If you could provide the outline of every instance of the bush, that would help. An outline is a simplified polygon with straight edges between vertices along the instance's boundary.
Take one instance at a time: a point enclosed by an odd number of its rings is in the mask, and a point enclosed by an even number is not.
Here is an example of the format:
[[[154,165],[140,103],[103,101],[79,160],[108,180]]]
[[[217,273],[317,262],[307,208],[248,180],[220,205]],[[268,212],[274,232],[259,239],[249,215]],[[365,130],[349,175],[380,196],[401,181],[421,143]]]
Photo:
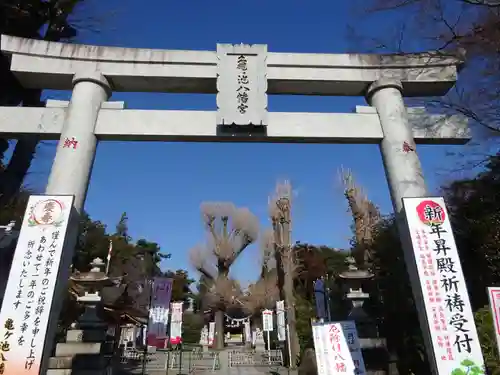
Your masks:
[[[193,313],[185,312],[183,316],[183,324],[182,329],[183,333],[182,334],[184,343],[194,343],[198,344],[200,340],[201,332],[203,325],[203,317],[198,314]]]
[[[296,315],[297,323],[296,325],[301,351],[302,354],[306,348],[314,348],[314,344],[312,334],[311,319],[315,317],[315,308],[313,302],[301,297],[302,296],[296,295]]]
[[[498,353],[494,327],[492,315],[488,306],[485,306],[477,311],[474,315],[479,338],[485,362],[486,370],[489,375],[500,375],[500,359]]]

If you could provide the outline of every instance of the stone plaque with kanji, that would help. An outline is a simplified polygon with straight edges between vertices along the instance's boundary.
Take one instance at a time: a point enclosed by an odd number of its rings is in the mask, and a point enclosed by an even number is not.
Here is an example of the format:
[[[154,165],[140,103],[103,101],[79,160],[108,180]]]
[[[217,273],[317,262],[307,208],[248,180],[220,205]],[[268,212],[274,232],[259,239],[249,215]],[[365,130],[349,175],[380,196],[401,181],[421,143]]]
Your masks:
[[[267,126],[267,65],[266,61],[267,45],[242,45],[217,44],[217,50],[218,64],[217,85],[218,92],[217,97],[217,125],[260,126]]]

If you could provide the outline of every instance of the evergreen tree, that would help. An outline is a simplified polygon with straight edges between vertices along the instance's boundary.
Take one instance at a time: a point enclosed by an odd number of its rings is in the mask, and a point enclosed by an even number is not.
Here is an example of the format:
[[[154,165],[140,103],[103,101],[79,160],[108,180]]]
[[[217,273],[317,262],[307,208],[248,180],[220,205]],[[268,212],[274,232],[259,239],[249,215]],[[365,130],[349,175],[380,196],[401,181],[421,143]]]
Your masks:
[[[35,0],[29,1],[3,0],[0,5],[0,34],[12,35],[26,38],[39,39],[50,41],[72,41],[78,34],[75,24],[78,18],[82,16],[80,6],[86,0],[55,1]],[[8,140],[4,138],[0,139],[0,208],[11,203],[20,189],[33,160],[40,140],[39,136],[34,135],[18,138],[12,156],[8,164],[4,166],[4,154],[8,147]],[[10,70],[10,61],[8,57],[0,53],[0,105],[35,107],[43,106],[41,99],[41,90],[23,88]]]

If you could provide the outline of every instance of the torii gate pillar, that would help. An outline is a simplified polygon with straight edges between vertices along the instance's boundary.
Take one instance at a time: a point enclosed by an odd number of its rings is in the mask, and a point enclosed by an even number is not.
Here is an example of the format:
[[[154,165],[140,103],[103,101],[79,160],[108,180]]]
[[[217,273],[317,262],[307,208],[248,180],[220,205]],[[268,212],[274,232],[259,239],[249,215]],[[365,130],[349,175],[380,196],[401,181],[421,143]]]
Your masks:
[[[370,85],[367,94],[367,101],[376,108],[380,121],[383,134],[383,138],[380,143],[380,147],[393,205],[395,213],[399,215],[403,207],[402,202],[402,197],[421,197],[426,196],[427,190],[423,175],[421,164],[418,156],[412,130],[409,124],[407,112],[402,95],[403,87],[399,80],[383,78]]]
[[[97,141],[94,131],[101,106],[111,94],[111,88],[106,78],[99,72],[77,73],[73,79],[74,87],[61,134],[45,193],[49,195],[65,195],[70,194],[75,196],[74,205],[77,212],[81,214],[84,204],[96,151]]]

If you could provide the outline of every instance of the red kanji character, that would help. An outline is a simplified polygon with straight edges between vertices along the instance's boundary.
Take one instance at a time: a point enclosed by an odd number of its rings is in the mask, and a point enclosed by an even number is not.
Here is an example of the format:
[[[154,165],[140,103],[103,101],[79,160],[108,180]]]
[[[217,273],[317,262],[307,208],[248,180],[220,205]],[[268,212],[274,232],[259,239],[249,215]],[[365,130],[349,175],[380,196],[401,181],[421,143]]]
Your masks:
[[[403,143],[402,150],[404,153],[408,153],[414,151],[415,151],[413,147],[411,146],[410,145],[407,141],[404,141]]]
[[[345,372],[347,371],[345,363],[336,363],[336,371],[339,372]]]
[[[78,144],[78,142],[73,136],[71,139],[67,138],[65,138],[63,146],[63,148],[71,148],[76,149]]]

